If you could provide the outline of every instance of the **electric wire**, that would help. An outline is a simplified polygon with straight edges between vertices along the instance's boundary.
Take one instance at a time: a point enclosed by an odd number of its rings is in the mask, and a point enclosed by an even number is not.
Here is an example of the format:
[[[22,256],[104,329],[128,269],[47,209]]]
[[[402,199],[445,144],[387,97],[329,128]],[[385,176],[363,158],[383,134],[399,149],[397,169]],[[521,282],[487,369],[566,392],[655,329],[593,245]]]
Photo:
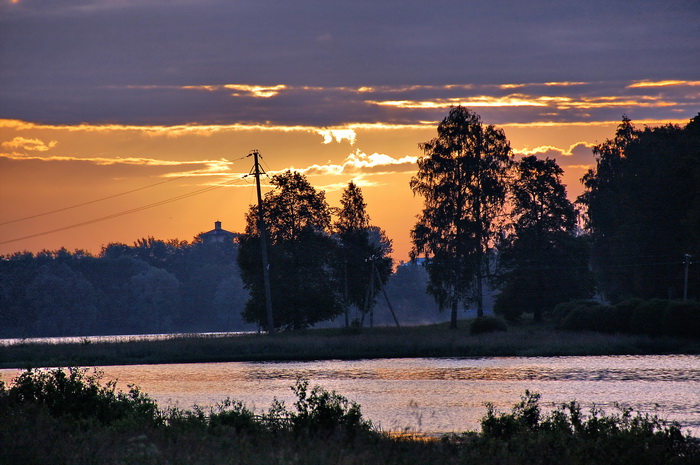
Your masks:
[[[177,180],[185,178],[187,176],[182,176],[170,179],[146,186],[138,188],[112,195],[81,203],[57,209],[50,211],[32,215],[7,221],[0,223],[0,226],[11,224],[48,215],[57,213],[89,205],[129,194]]]
[[[33,234],[0,242],[0,244],[4,244],[32,238],[72,229],[119,217],[127,215],[163,205],[188,198],[193,196],[212,191],[233,183],[237,179],[225,183],[212,186],[157,202],[128,210],[70,225],[43,232]]]
[[[0,226],[2,226],[40,217],[65,211],[89,205],[103,201],[108,200],[154,187],[167,183],[186,178],[187,176],[179,176],[174,178],[169,179],[145,186],[119,193],[104,197],[81,203],[45,212],[24,217],[2,222],[0,222]],[[232,163],[248,157],[246,156],[229,161]]]
[[[24,236],[3,241],[0,241],[0,245],[42,236],[80,227],[135,213],[152,208],[164,205],[198,195],[218,189],[243,180],[240,177],[229,181],[204,188],[191,192],[152,203],[101,217],[45,231]]]

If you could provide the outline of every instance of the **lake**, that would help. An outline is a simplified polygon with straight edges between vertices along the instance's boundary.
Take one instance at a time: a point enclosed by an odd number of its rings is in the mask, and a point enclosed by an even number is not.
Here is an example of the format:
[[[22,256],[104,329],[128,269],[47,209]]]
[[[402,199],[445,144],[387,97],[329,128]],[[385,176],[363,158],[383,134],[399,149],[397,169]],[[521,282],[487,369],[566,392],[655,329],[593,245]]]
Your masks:
[[[360,404],[364,415],[387,431],[410,431],[426,433],[459,432],[478,429],[480,419],[486,412],[485,403],[489,402],[502,411],[509,411],[526,389],[541,393],[541,406],[548,409],[571,400],[579,401],[586,413],[594,405],[610,413],[615,412],[615,404],[678,421],[695,436],[700,436],[700,356],[670,355],[662,356],[509,357],[388,359],[347,361],[275,362],[247,362],[118,366],[102,367],[106,379],[118,379],[118,387],[126,391],[128,383],[137,385],[163,406],[191,407],[195,404],[207,407],[228,398],[241,401],[258,413],[268,409],[274,398],[284,401],[290,409],[295,399],[289,387],[300,377],[308,379],[311,385],[320,385]],[[0,376],[8,383],[18,370],[0,370]]]

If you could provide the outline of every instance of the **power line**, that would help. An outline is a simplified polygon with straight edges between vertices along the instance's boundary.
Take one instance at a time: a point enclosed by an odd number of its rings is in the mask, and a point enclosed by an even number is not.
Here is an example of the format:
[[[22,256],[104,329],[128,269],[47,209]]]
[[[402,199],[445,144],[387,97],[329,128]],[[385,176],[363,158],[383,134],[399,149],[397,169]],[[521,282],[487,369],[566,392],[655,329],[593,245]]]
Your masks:
[[[138,212],[184,199],[224,187],[240,180],[241,179],[235,179],[230,181],[201,189],[192,192],[142,206],[109,215],[58,228],[0,242],[0,245],[41,236],[63,231],[80,227],[115,218]]]
[[[158,182],[153,184],[130,190],[108,196],[85,202],[57,209],[42,213],[37,214],[2,222],[0,222],[0,226],[2,226],[40,217],[65,211],[89,205],[103,201],[108,200],[136,192],[144,190],[188,177],[189,176],[181,176]],[[248,157],[241,157],[230,162],[232,163]]]
[[[111,199],[146,189],[170,182],[187,177],[185,176],[170,179],[146,186],[116,194],[100,198],[86,202],[69,206],[54,210],[11,220],[0,223],[0,226],[19,222],[44,216],[69,210]]]

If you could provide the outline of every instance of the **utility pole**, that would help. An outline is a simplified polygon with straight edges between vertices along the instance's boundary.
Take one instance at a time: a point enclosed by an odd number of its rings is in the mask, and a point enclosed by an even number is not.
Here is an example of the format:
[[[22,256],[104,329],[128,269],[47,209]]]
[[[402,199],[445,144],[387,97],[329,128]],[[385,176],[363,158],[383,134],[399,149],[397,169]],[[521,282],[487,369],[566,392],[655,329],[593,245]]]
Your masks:
[[[269,274],[269,267],[267,251],[267,236],[264,218],[264,214],[260,181],[260,174],[264,172],[259,163],[259,151],[253,150],[248,156],[254,156],[254,166],[250,173],[255,175],[257,189],[258,211],[258,228],[260,232],[261,253],[263,268],[263,276],[267,314],[268,334],[273,335],[275,331],[271,299],[271,292]]]
[[[373,260],[372,267],[374,271],[376,278],[380,288],[383,293],[385,300],[390,311],[396,324],[397,328],[401,328],[399,323],[384,286],[378,271]]]
[[[685,271],[684,276],[684,281],[683,300],[687,302],[688,284],[689,266],[691,263],[692,255],[685,253],[684,256]]]

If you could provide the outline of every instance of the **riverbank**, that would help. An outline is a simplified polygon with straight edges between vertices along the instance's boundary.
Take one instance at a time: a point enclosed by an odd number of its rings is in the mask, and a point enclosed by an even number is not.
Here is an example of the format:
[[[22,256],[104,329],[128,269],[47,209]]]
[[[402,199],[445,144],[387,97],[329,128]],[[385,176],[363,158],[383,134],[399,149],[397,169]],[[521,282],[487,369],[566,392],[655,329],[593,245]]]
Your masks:
[[[697,464],[700,457],[699,439],[683,433],[678,425],[659,418],[624,409],[607,415],[598,409],[586,414],[574,400],[548,413],[541,409],[538,394],[526,391],[508,414],[487,406],[479,431],[457,432],[437,437],[387,433],[377,428],[362,414],[361,406],[337,393],[299,379],[291,388],[297,399],[290,409],[280,402],[265,413],[256,414],[238,401],[226,401],[209,410],[162,409],[145,394],[132,387],[129,392],[115,391],[114,385],[85,369],[61,370],[29,370],[8,386],[0,384],[0,454],[0,463],[65,464],[123,463],[148,464],[352,464],[374,463],[415,465],[428,463],[493,465],[554,463],[565,465],[604,463],[651,465],[670,463],[681,465]]]
[[[561,331],[548,324],[538,325],[528,323],[509,327],[508,331],[474,335],[469,334],[467,321],[461,321],[459,330],[449,330],[446,324],[399,328],[391,327],[367,329],[360,333],[343,329],[322,329],[279,333],[273,336],[262,334],[224,335],[195,335],[179,334],[160,340],[94,341],[87,337],[76,343],[51,343],[27,342],[0,347],[0,368],[54,367],[59,366],[99,366],[167,363],[204,363],[209,362],[353,359],[433,357],[540,356],[601,355],[700,354],[700,341],[680,338]]]

